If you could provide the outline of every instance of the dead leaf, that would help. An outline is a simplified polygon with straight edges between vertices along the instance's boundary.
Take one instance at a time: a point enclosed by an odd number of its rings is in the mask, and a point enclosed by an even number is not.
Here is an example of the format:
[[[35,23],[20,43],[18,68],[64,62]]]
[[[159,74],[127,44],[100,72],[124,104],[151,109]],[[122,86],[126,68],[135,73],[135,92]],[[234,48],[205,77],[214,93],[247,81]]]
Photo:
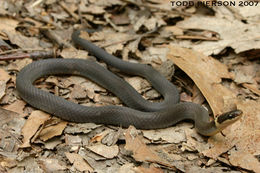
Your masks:
[[[70,153],[66,152],[65,154],[66,156],[73,165],[73,167],[74,167],[78,170],[82,172],[84,171],[88,171],[93,172],[94,170],[87,162],[87,161],[82,158],[83,157],[78,154],[74,153]]]
[[[125,135],[126,141],[125,149],[133,152],[133,156],[136,161],[143,162],[159,163],[160,164],[172,168],[170,169],[175,169],[173,165],[172,165],[167,161],[157,155],[155,151],[151,149],[147,146],[145,144],[143,141],[143,138],[139,135],[138,134],[137,130],[132,126],[130,126],[127,130]]]
[[[253,155],[245,151],[236,151],[232,152],[233,150],[231,152],[231,156],[229,158],[230,163],[234,166],[236,166],[244,168],[248,170],[251,170],[257,173],[258,172],[260,172],[260,167],[259,160]],[[257,137],[260,138],[260,135]],[[260,141],[258,141],[258,145],[259,143]],[[259,132],[260,134],[260,131]]]
[[[156,61],[154,62],[158,61],[163,62],[167,61],[167,59],[168,49],[164,47],[150,47],[144,52],[143,53],[142,60],[146,62],[151,62]]]
[[[23,139],[23,144],[19,147],[23,148],[30,147],[30,143],[31,139],[36,133],[38,130],[44,123],[45,122],[50,119],[50,115],[38,110],[37,111],[33,111],[26,122],[23,128],[22,129],[22,134],[24,138]]]
[[[75,146],[81,146],[82,145],[82,141],[81,137],[78,136],[68,135],[66,133],[65,137],[65,141],[66,145]]]
[[[169,50],[168,57],[170,59],[190,77],[194,82],[200,90],[208,102],[214,114],[214,115],[218,115],[224,112],[229,111],[228,109],[234,109],[229,107],[226,107],[228,103],[224,104],[227,99],[225,98],[229,97],[230,99],[229,101],[233,103],[235,101],[231,99],[236,97],[229,89],[225,87],[221,84],[222,78],[231,78],[231,74],[228,71],[227,67],[223,64],[213,58],[204,55],[198,52],[188,49],[175,46],[168,46]]]
[[[85,87],[83,87],[80,85],[76,85],[78,84],[74,85],[74,86],[71,92],[71,98],[76,99],[82,99],[86,98],[87,94],[87,93],[84,88]]]
[[[40,159],[39,163],[42,169],[46,172],[55,172],[62,171],[66,170],[66,166],[61,164],[59,160],[58,159],[54,159],[46,158],[41,160]]]
[[[88,57],[88,52],[83,50],[79,50],[72,47],[67,48],[63,49],[61,53],[59,54],[64,58],[71,58],[84,59],[88,59],[89,55]]]
[[[56,136],[57,136],[61,135],[66,126],[68,122],[64,121],[62,121],[57,124],[46,127],[43,128],[40,133],[38,137],[39,137],[41,140],[46,141]]]
[[[106,158],[111,159],[118,155],[119,149],[117,145],[110,146],[108,146],[101,144],[97,144],[99,145],[95,145],[88,147],[87,148],[93,152]]]
[[[154,142],[162,140],[163,141],[170,143],[180,143],[186,141],[186,138],[185,133],[183,129],[179,127],[170,127],[165,129],[151,130],[142,130],[145,137],[153,141]]]
[[[124,78],[134,89],[140,93],[142,93],[146,91],[151,88],[151,84],[146,80],[140,77],[136,76],[137,77],[126,77]]]
[[[18,100],[13,103],[9,105],[3,107],[8,110],[13,111],[21,115],[21,116],[25,116],[26,115],[23,110],[24,110],[24,108],[26,104],[27,103],[21,100]]]
[[[24,67],[29,64],[32,63],[32,59],[24,59],[20,60],[17,60],[8,65],[8,70],[11,71],[19,71]]]
[[[227,47],[232,47],[236,53],[240,53],[249,50],[256,49],[260,49],[260,38],[259,40],[260,32],[260,24],[245,24],[237,20],[228,20],[224,18],[218,18],[214,17],[214,18],[206,16],[192,16],[186,20],[179,22],[176,26],[189,29],[202,29],[214,31],[219,34],[221,39],[218,41],[212,41],[202,42],[199,44],[194,44],[190,47],[194,50],[202,52],[207,55],[215,54],[214,55],[218,54]]]

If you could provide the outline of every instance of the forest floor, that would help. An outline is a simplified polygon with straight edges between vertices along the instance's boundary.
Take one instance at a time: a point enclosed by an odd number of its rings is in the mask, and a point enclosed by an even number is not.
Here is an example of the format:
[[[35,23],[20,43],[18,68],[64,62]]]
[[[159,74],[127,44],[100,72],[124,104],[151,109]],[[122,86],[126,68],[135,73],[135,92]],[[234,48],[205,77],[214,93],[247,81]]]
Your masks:
[[[260,1],[235,1],[237,4],[224,4],[232,1],[217,1],[218,5],[212,0],[192,1],[189,7],[185,5],[185,1],[151,0],[146,1],[138,0],[37,0],[33,1],[1,0],[0,5],[0,119],[0,172],[18,173],[23,172],[122,172],[154,173],[169,172],[203,172],[207,173],[216,172],[260,172],[260,21]],[[211,137],[203,137],[197,133],[192,123],[183,122],[169,128],[153,130],[140,130],[132,126],[125,128],[114,126],[90,123],[73,123],[62,120],[32,107],[21,99],[16,90],[16,77],[21,69],[32,62],[45,58],[67,58],[96,59],[85,51],[75,46],[70,39],[74,29],[93,29],[97,31],[87,36],[90,40],[110,53],[126,61],[150,64],[178,87],[182,102],[193,102],[204,106],[213,117],[230,110],[239,109],[243,111],[243,115],[241,119],[220,133]],[[35,83],[37,87],[76,103],[89,106],[116,105],[122,105],[121,101],[110,92],[87,79],[76,76],[49,76],[40,79]],[[144,79],[137,76],[128,76],[110,68],[114,72],[118,74],[127,81],[146,99],[152,101],[159,101],[164,98]],[[98,62],[104,66],[104,62]]]

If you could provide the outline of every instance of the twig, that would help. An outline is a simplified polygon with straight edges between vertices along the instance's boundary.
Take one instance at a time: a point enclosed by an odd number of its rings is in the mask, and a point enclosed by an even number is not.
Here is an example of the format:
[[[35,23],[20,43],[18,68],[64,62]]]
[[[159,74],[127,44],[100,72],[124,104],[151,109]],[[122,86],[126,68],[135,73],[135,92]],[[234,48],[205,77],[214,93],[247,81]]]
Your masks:
[[[19,59],[30,58],[34,59],[41,58],[51,58],[56,57],[55,52],[53,51],[36,51],[27,53],[12,54],[4,56],[0,56],[0,61],[13,60]]]
[[[0,55],[4,55],[12,53],[21,52],[37,51],[46,51],[43,49],[10,49],[12,50],[7,50],[3,52],[0,52]]]

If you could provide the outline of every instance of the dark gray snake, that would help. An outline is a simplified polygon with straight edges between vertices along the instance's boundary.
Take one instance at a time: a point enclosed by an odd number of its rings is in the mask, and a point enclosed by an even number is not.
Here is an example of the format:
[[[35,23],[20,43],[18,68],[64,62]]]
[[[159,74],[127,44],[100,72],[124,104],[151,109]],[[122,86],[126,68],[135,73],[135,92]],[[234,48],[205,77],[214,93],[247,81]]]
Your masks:
[[[37,61],[30,64],[23,68],[19,73],[16,80],[16,87],[19,94],[24,100],[34,107],[66,120],[80,123],[89,122],[116,125],[126,127],[133,124],[136,128],[143,129],[152,129],[163,128],[171,126],[182,120],[189,119],[194,121],[196,130],[201,134],[207,136],[213,135],[238,119],[243,112],[237,110],[229,112],[220,116],[211,122],[207,110],[195,103],[179,103],[179,94],[177,88],[149,65],[126,62],[108,53],[87,40],[80,38],[80,31],[75,31],[72,36],[72,39],[75,44],[79,45],[101,60],[127,74],[141,76],[147,79],[152,85],[165,99],[161,102],[151,102],[147,101],[134,89],[126,82],[122,79],[95,62],[90,60],[74,59],[49,59]],[[57,74],[64,74],[79,75],[90,79],[113,93],[129,107],[117,106],[88,107],[71,102],[47,92],[39,89],[33,86],[33,82],[37,79],[44,76]]]

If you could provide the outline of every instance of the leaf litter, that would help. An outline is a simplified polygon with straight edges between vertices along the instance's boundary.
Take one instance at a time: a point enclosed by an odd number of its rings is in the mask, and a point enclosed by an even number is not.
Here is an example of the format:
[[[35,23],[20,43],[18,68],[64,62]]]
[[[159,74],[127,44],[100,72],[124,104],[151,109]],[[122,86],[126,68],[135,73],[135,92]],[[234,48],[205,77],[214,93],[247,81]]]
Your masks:
[[[260,123],[259,98],[260,94],[259,47],[259,11],[257,7],[215,7],[209,6],[199,7],[172,7],[168,0],[141,2],[137,1],[121,0],[103,1],[79,1],[79,4],[71,0],[55,1],[37,1],[13,3],[13,1],[0,1],[0,56],[6,55],[15,57],[23,52],[30,54],[39,51],[55,51],[57,57],[70,58],[95,59],[73,45],[70,40],[70,36],[74,28],[80,27],[94,29],[99,26],[96,32],[90,34],[87,38],[116,56],[132,62],[151,64],[177,86],[180,91],[182,101],[190,101],[201,104],[216,116],[228,110],[239,108],[244,112],[243,117],[237,122],[223,131],[223,135],[218,134],[208,139],[197,134],[191,123],[181,123],[173,127],[155,130],[137,130],[132,126],[126,129],[118,127],[89,123],[82,124],[66,122],[34,109],[24,102],[17,93],[15,87],[15,79],[17,74],[23,67],[32,62],[32,58],[4,61],[0,61],[0,72],[1,136],[1,158],[0,171],[5,172],[78,172],[188,172],[260,172],[259,162],[260,150]],[[105,89],[84,78],[73,76],[68,77],[53,76],[37,80],[36,86],[74,102],[84,105],[98,106],[105,105],[122,105],[121,101]],[[144,79],[119,73],[115,69],[107,67],[130,83],[145,99],[158,101],[162,99],[159,93]]]

